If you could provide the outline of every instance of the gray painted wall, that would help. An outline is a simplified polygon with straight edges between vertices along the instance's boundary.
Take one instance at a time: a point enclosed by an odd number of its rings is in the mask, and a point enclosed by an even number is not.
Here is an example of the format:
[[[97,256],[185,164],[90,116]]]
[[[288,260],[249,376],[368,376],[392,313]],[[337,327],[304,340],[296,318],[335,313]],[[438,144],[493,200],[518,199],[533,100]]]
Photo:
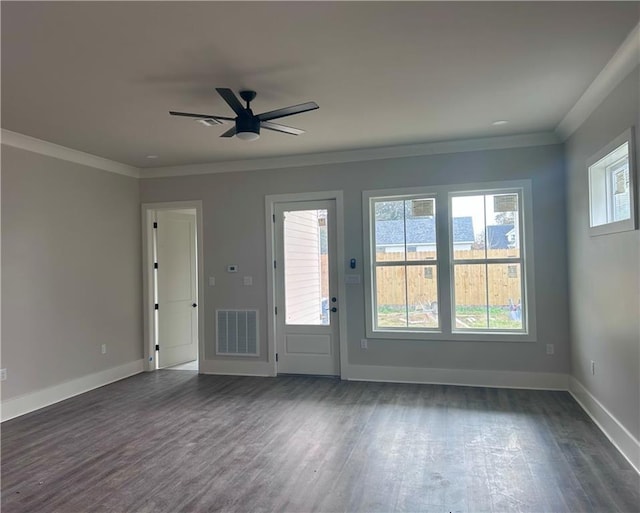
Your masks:
[[[2,145],[2,366],[8,369],[8,380],[2,383],[2,400],[12,398],[142,358],[141,255],[139,192],[138,180]],[[107,355],[101,355],[101,344],[107,344]]]
[[[216,286],[205,288],[205,314],[206,359],[214,358],[214,312],[216,308],[258,308],[260,312],[262,355],[266,355],[266,338],[267,268],[264,203],[265,195],[343,189],[345,205],[345,259],[356,258],[361,265],[363,259],[362,190],[531,178],[533,187],[534,237],[538,343],[461,342],[393,340],[370,340],[368,350],[360,350],[359,343],[365,334],[363,285],[347,285],[347,297],[341,301],[342,311],[347,308],[349,361],[353,364],[462,369],[487,369],[544,372],[569,372],[569,363],[565,196],[563,149],[562,145],[463,153],[262,171],[227,173],[141,180],[141,202],[155,202],[202,199],[203,203],[204,255],[205,276],[216,276]],[[556,344],[556,355],[548,356],[545,351],[545,343]],[[243,275],[254,276],[253,287],[242,286]],[[239,273],[225,273],[227,264],[239,264]]]
[[[566,143],[570,288],[572,346],[572,374],[639,440],[640,432],[640,233],[636,231],[592,237],[588,233],[588,179],[585,161],[630,126],[636,126],[636,156],[640,147],[639,72],[637,67],[608,97]],[[596,375],[591,375],[590,360],[596,361]]]

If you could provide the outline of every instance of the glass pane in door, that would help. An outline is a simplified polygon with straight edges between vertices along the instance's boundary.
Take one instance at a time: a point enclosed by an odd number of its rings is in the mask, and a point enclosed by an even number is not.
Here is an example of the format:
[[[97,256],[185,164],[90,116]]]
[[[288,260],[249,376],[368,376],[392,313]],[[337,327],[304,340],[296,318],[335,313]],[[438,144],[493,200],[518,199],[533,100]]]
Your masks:
[[[330,321],[329,309],[330,305],[329,291],[327,213],[326,208],[316,210],[297,210],[284,212],[285,306],[286,306],[285,321],[287,325],[329,325]]]

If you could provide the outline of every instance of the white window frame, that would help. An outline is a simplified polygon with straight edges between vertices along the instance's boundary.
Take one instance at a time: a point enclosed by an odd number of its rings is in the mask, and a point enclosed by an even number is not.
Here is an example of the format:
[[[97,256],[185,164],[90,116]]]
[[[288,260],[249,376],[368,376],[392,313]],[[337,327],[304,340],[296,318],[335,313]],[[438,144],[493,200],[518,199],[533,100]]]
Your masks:
[[[635,230],[637,226],[637,198],[634,127],[631,127],[608,144],[586,161],[589,186],[589,232],[591,236],[597,236]],[[616,151],[627,143],[628,153],[626,160],[628,161],[630,217],[628,219],[597,224],[595,218],[606,214],[607,220],[612,218],[613,187],[611,182],[612,170],[626,157],[615,157]]]
[[[393,260],[383,264],[379,264],[371,253],[375,253],[375,248],[372,248],[369,255],[369,278],[372,290],[376,290],[376,280],[377,274],[374,269],[379,266],[384,267],[407,266],[431,266],[436,267],[436,276],[438,276],[439,262],[438,236],[436,223],[436,260],[411,260],[407,259],[408,247],[406,244],[406,229],[405,232],[405,244],[402,249],[406,251],[404,260]],[[381,328],[377,328],[376,332],[384,333],[387,332],[395,334],[399,331],[406,333],[440,333],[441,329],[440,313],[439,316],[439,327],[435,328],[415,328],[407,327],[403,328],[397,327]],[[413,199],[434,199],[437,211],[438,205],[438,200],[435,194],[427,193],[418,193],[414,192],[413,194],[405,194],[397,196],[385,196],[383,201],[407,201]],[[374,296],[368,296],[373,303],[372,316],[372,327],[377,319]],[[369,217],[369,221],[372,231],[374,226],[374,222],[375,211],[371,208],[371,217]],[[372,207],[375,202],[379,198],[372,195],[367,203]],[[438,278],[438,293],[440,288]]]
[[[465,334],[469,333],[504,334],[524,335],[528,334],[528,300],[526,292],[527,282],[526,259],[526,236],[524,236],[524,221],[525,215],[518,214],[519,244],[519,257],[501,258],[490,257],[470,259],[454,259],[454,245],[450,242],[449,246],[450,264],[451,318],[452,333]],[[487,266],[491,264],[511,264],[518,265],[521,269],[520,278],[522,295],[521,300],[522,323],[523,327],[519,329],[495,329],[477,330],[466,328],[455,328],[455,265],[478,265],[482,264]],[[518,199],[518,206],[519,212],[524,203],[523,190],[521,186],[516,188],[502,188],[490,190],[486,189],[469,191],[449,192],[449,231],[453,235],[453,218],[451,214],[453,210],[453,197],[480,196],[504,194],[516,194]],[[488,282],[487,285],[487,308],[489,308],[488,299]],[[485,246],[489,241],[485,240]]]
[[[533,342],[537,340],[533,238],[533,219],[531,185],[531,180],[512,180],[498,182],[373,190],[363,191],[363,213],[364,273],[366,333],[368,338],[377,339],[438,340],[465,341]],[[451,218],[451,195],[501,193],[519,190],[520,196],[520,249],[523,262],[523,283],[522,296],[524,329],[520,331],[487,330],[483,331],[463,331],[452,329],[453,309],[453,274]],[[374,211],[371,207],[375,200],[385,199],[389,201],[427,196],[436,197],[436,226],[439,329],[413,328],[375,328],[375,256]]]

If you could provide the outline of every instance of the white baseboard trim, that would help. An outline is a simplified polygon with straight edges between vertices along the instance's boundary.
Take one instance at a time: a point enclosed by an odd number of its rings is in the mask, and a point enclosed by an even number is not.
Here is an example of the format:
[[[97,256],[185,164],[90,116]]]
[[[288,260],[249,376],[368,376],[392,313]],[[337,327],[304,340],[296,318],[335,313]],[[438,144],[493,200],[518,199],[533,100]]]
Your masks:
[[[199,365],[199,372],[203,374],[228,375],[234,375],[270,377],[275,375],[272,363],[261,361],[250,361],[228,360],[219,359],[217,360],[202,360]]]
[[[594,422],[638,473],[640,474],[640,442],[621,424],[617,418],[574,377],[569,377],[569,392]]]
[[[466,386],[547,390],[568,390],[568,375],[560,373],[544,373],[509,371],[459,369],[448,369],[409,367],[375,366],[366,365],[347,365],[347,374],[342,376],[343,379],[358,381],[392,382],[401,383],[461,385]]]
[[[141,359],[91,374],[40,390],[3,401],[0,405],[0,417],[2,422],[34,411],[75,396],[136,374],[143,372],[144,360]]]

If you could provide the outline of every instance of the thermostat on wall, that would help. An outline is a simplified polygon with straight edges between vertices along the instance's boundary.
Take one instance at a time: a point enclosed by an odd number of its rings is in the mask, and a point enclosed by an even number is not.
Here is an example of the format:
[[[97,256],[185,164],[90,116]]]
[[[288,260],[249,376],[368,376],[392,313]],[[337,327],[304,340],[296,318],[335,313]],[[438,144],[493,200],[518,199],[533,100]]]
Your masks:
[[[238,271],[238,266],[236,265],[228,265],[227,268],[227,272],[232,273],[234,273]]]

